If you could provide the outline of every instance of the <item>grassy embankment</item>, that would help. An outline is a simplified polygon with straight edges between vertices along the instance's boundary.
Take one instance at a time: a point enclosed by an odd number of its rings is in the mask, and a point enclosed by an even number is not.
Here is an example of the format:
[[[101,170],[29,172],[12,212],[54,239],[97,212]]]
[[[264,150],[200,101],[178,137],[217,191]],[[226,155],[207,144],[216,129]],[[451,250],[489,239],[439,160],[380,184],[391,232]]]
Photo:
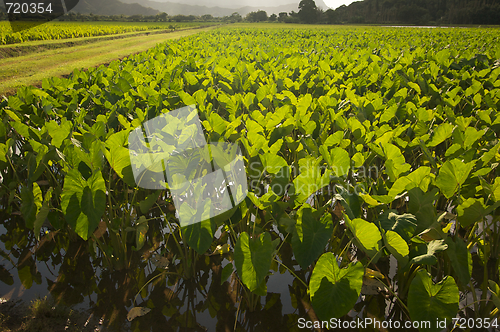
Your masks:
[[[8,45],[0,46],[0,95],[9,95],[14,93],[19,87],[31,85],[40,85],[43,79],[49,77],[61,77],[69,74],[76,68],[86,68],[98,66],[151,48],[164,41],[194,34],[215,27],[204,27],[200,28],[194,28],[171,32],[165,30],[137,32],[108,36],[68,39],[49,41],[42,41],[28,42],[17,45]],[[23,55],[13,57],[16,53]]]

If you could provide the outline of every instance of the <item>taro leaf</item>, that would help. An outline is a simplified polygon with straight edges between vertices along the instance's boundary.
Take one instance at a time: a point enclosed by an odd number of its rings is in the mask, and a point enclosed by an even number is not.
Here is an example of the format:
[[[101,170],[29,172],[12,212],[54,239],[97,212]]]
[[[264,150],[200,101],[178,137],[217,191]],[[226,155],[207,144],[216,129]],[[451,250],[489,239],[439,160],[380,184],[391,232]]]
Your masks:
[[[270,185],[270,189],[274,192],[279,196],[283,196],[286,192],[290,177],[290,170],[288,166],[284,167],[282,167],[272,178]]]
[[[500,177],[497,177],[492,187],[492,198],[494,202],[500,201]]]
[[[471,127],[467,127],[466,132],[465,130],[464,149],[466,150],[472,147],[473,144],[486,133],[485,132],[484,130],[477,131],[475,128]]]
[[[242,141],[251,157],[258,156],[261,149],[265,149],[265,147],[267,144],[267,140],[264,136],[259,133],[255,131],[248,131],[247,136],[247,140]]]
[[[322,255],[316,264],[312,274],[309,286],[309,290],[311,298],[311,303],[319,319],[324,321],[333,318],[338,318],[348,313],[356,303],[359,297],[363,283],[364,268],[361,262],[351,263],[345,268],[340,269],[334,254],[328,251]]]
[[[262,296],[266,296],[267,294],[267,284],[266,280],[263,280],[260,284],[258,288],[255,290],[253,292],[258,295]]]
[[[286,167],[288,166],[287,162],[281,157],[275,154],[270,153],[266,153],[261,155],[260,156],[260,157],[262,164],[267,172],[271,174],[276,174],[280,172],[281,168]]]
[[[409,248],[407,242],[397,233],[390,230],[385,233],[384,238],[384,242],[386,243],[386,247],[389,251],[397,259],[399,263],[403,266],[408,262]]]
[[[448,250],[446,252],[449,258],[454,271],[459,280],[463,285],[467,285],[471,281],[472,269],[472,257],[470,252],[467,248],[466,243],[461,239],[457,237],[454,242],[450,236],[445,241],[448,246]]]
[[[183,232],[185,238],[188,245],[194,249],[197,253],[201,255],[206,252],[209,248],[211,244],[213,239],[213,235],[216,229],[215,221],[211,219],[206,219],[199,222],[193,223],[181,228]]]
[[[51,144],[56,147],[59,148],[61,147],[63,141],[67,138],[70,133],[72,128],[72,124],[71,122],[66,120],[67,119],[63,119],[62,123],[60,124],[53,120],[49,122],[46,123],[46,127],[49,133],[49,134],[52,138]]]
[[[426,145],[429,147],[434,147],[438,145],[450,137],[451,137],[453,130],[453,125],[452,125],[448,123],[444,123],[440,125],[434,130],[434,132],[432,138]]]
[[[490,293],[491,291],[491,298],[497,308],[500,308],[500,288],[497,283],[496,284],[493,280],[489,280],[488,282]]]
[[[416,217],[417,221],[417,225],[415,233],[419,233],[428,228],[437,220],[437,212],[433,202],[437,199],[438,189],[434,188],[430,191],[425,193],[419,188],[413,188],[408,192],[409,196],[409,206],[408,211]]]
[[[231,263],[227,263],[222,270],[221,275],[221,285],[228,279],[233,272],[233,264]]]
[[[450,57],[450,50],[448,49],[443,49],[435,54],[435,58],[438,64],[442,65],[446,67],[447,67],[450,61],[449,59]]]
[[[346,221],[347,225],[353,234],[358,244],[365,253],[376,262],[377,258],[374,258],[380,251],[382,247],[382,237],[378,228],[374,223],[371,223],[362,219],[358,218],[351,220],[346,217]]]
[[[234,260],[237,271],[243,283],[247,286],[250,291],[257,291],[260,287],[270,269],[273,257],[273,253],[275,249],[275,244],[272,242],[270,234],[266,232],[255,238],[250,238],[249,234],[245,232],[242,232],[238,239],[234,249]]]
[[[348,217],[352,219],[356,218],[361,216],[361,205],[360,200],[358,195],[354,195],[349,193],[345,190],[341,190],[341,194],[335,194],[334,198],[343,208]]]
[[[416,275],[410,286],[408,296],[408,307],[411,319],[414,321],[429,321],[432,327],[428,329],[420,329],[420,331],[434,331],[438,332],[442,329],[436,326],[436,322],[446,319],[448,321],[455,317],[458,311],[459,291],[454,279],[450,276],[446,277],[438,283],[434,284],[430,275],[424,270],[420,270]]]
[[[311,195],[320,189],[329,184],[330,180],[331,171],[327,169],[323,174],[319,166],[321,158],[316,159],[312,157],[308,157],[300,160],[299,163],[300,174],[292,181],[297,195],[296,206],[300,205]]]
[[[137,317],[143,316],[151,311],[151,309],[146,307],[135,307],[131,309],[127,315],[127,316],[128,321],[131,321]]]
[[[88,180],[92,174],[92,170],[85,162],[81,161],[78,165],[78,170],[85,180]]]
[[[105,210],[106,204],[106,189],[104,180],[100,171],[95,172],[88,180],[84,179],[78,170],[74,169],[67,172],[64,182],[63,191],[61,197],[61,204],[62,210],[68,223],[79,236],[86,240],[98,226],[101,217]]]
[[[147,220],[145,216],[141,216],[137,222],[136,225],[136,246],[135,250],[140,250],[143,246],[146,239],[146,235],[149,229],[149,226]]]
[[[453,159],[444,163],[439,170],[439,173],[436,179],[436,183],[437,187],[439,187],[447,199],[451,198],[459,188],[466,180],[468,176],[474,165],[475,161],[466,164],[461,161],[457,159]]]
[[[420,187],[423,191],[427,191],[428,186],[431,180],[429,176],[431,168],[424,166],[418,168],[408,175],[397,179],[389,191],[389,196],[395,197],[404,191],[409,190],[415,187]]]
[[[447,235],[443,230],[440,220],[444,218],[448,212],[444,212],[439,218],[438,220],[433,223],[430,227],[419,233],[418,234],[419,237],[426,242],[429,242],[435,240],[447,239]]]
[[[40,231],[41,227],[47,218],[50,211],[50,201],[52,196],[52,192],[53,188],[51,188],[46,192],[45,196],[44,201],[41,208],[36,217],[34,224],[34,233],[38,240],[40,239]]]
[[[441,251],[446,250],[448,247],[444,240],[433,240],[427,244],[426,248],[426,252],[411,259],[410,264],[419,264],[432,265],[437,263],[437,259],[434,254]]]
[[[314,211],[309,207],[301,209],[298,213],[298,217],[292,239],[292,246],[295,257],[300,266],[305,269],[316,260],[323,251],[331,236],[333,229],[332,222],[332,218],[329,213],[321,215],[321,211]]]
[[[158,198],[161,193],[161,191],[157,191],[147,196],[145,200],[144,200],[139,203],[140,209],[143,214],[146,214],[156,202]]]
[[[6,144],[0,143],[0,164],[2,168],[6,166],[7,160],[8,148]],[[0,135],[0,137],[3,136],[5,135]],[[1,121],[0,123],[1,125]]]
[[[398,215],[395,210],[386,210],[383,214],[379,216],[379,220],[381,228],[387,231],[393,231],[399,234],[407,243],[411,238],[415,232],[417,225],[417,220],[415,216],[411,214]]]
[[[400,174],[410,170],[411,166],[405,162],[405,158],[398,147],[390,143],[384,143],[386,144],[381,144],[386,161],[385,165],[387,174],[389,175],[392,181],[396,181]]]
[[[117,174],[122,178],[124,182],[130,186],[135,187],[136,184],[131,165],[130,157],[129,153],[129,149],[119,146],[112,146],[111,151],[104,149],[106,157],[110,165]]]
[[[31,272],[31,268],[30,265],[25,265],[23,268],[19,269],[18,268],[18,272],[19,280],[20,278],[22,284],[26,289],[30,289],[33,283],[33,276]]]
[[[320,150],[325,160],[334,172],[337,177],[341,177],[346,175],[349,172],[351,160],[350,161],[349,153],[345,150],[339,147],[335,147],[329,152],[326,146],[321,146]]]
[[[351,161],[349,157],[349,153],[345,150],[339,147],[336,147],[331,150],[332,163],[331,167],[333,168],[335,174],[339,177],[341,177],[347,175],[349,171]]]
[[[87,164],[88,167],[92,170],[102,169],[103,165],[103,152],[105,144],[90,133],[85,133],[83,143],[81,148],[75,147],[75,152],[78,157],[77,158]]]
[[[32,189],[27,187],[23,186],[21,190],[21,200],[22,198],[21,207],[21,212],[25,220],[26,228],[33,229],[37,213],[42,206],[43,197],[40,188],[37,183],[32,183]]]
[[[52,227],[56,230],[58,230],[62,229],[65,225],[65,219],[61,212],[53,210],[52,210],[50,211],[49,212],[47,218]]]
[[[458,206],[457,209],[458,221],[462,227],[467,227],[482,219],[484,217],[485,207],[483,198],[477,199],[473,198],[469,198]]]
[[[129,128],[126,130],[122,130],[118,132],[111,135],[106,139],[105,146],[111,150],[114,147],[124,147],[127,143],[128,145],[128,139],[130,132]]]
[[[14,281],[13,277],[7,269],[2,265],[0,265],[0,281],[10,286],[14,285]]]

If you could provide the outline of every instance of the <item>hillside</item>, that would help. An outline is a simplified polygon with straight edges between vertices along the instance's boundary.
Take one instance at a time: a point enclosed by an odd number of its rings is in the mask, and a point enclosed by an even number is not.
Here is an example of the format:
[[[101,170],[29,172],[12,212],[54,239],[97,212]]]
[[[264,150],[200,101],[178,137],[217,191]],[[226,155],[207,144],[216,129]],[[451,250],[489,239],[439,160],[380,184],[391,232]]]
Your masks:
[[[216,6],[209,6],[191,5],[183,3],[169,2],[162,2],[146,0],[121,0],[124,2],[129,4],[138,2],[143,6],[153,8],[161,12],[165,12],[169,15],[176,15],[180,14],[185,15],[192,15],[199,16],[207,14],[217,17],[228,16],[237,11],[239,14],[244,16],[252,11],[265,10],[269,15],[273,13],[278,14],[281,12],[285,12],[298,11],[298,2],[272,7],[260,6],[262,7],[250,6],[233,8]],[[289,2],[294,0],[286,0]]]
[[[91,13],[97,15],[155,15],[159,13],[159,11],[136,3],[124,3],[117,0],[80,0],[78,4],[70,12],[78,13],[87,14]]]
[[[273,0],[271,6],[268,0],[210,0],[172,0],[168,2],[195,6],[214,7],[227,8],[238,9],[243,7],[274,7],[288,5],[296,0]],[[135,0],[139,3],[143,2],[140,0]],[[298,0],[297,3],[298,4],[300,0]],[[161,0],[157,2],[162,2]]]
[[[497,0],[420,0],[416,1],[402,0],[365,0],[352,3],[348,6],[343,6],[328,12],[328,23],[382,23],[415,24],[485,24],[496,25],[500,24],[500,2]]]

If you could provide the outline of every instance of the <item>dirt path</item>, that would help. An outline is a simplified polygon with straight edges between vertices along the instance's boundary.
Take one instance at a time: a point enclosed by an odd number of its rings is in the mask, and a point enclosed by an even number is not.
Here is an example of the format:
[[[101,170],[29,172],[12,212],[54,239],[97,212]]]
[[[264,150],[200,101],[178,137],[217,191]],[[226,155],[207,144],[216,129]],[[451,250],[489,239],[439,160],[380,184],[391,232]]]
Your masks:
[[[69,74],[76,68],[89,68],[147,50],[154,47],[159,43],[169,40],[191,35],[202,31],[206,31],[215,27],[208,27],[199,29],[185,30],[171,33],[144,35],[120,39],[102,41],[89,44],[73,46],[39,52],[17,57],[4,58],[0,60],[0,95],[9,95],[14,93],[17,88],[30,85],[39,86],[44,78],[53,77],[61,77]]]

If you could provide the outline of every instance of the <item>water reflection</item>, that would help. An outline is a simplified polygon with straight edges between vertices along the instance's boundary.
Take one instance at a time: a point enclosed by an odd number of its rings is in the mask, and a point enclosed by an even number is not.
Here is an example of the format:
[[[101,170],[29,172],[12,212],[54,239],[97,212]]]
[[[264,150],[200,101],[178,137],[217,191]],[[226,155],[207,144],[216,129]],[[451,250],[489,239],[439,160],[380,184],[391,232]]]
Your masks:
[[[136,239],[133,231],[123,237],[124,243],[113,242],[120,230],[99,226],[91,239],[84,241],[68,228],[57,230],[47,227],[41,229],[45,232],[38,241],[32,232],[24,227],[24,221],[20,215],[9,215],[0,210],[0,255],[0,296],[4,301],[21,299],[27,302],[38,297],[49,295],[59,303],[72,308],[88,310],[97,321],[102,320],[104,327],[112,331],[299,331],[298,319],[317,320],[304,282],[308,284],[314,265],[303,271],[295,260],[291,246],[282,236],[278,226],[268,230],[274,239],[279,238],[283,241],[267,280],[267,296],[259,296],[248,292],[235,273],[223,274],[224,267],[233,265],[231,251],[222,250],[224,244],[233,245],[224,226],[219,226],[209,249],[205,254],[199,255],[176,236],[178,230],[167,222],[174,214],[166,215],[152,208],[147,214],[148,226],[144,244],[140,249],[135,248]],[[372,318],[404,321],[410,319],[386,288],[366,284],[353,310],[341,319]],[[393,290],[398,290],[400,283],[396,261],[388,256],[379,260],[377,267]],[[342,237],[344,230],[339,226],[333,235],[337,240],[329,244],[328,250],[335,252],[345,248],[349,239]],[[152,309],[147,314],[129,321],[126,317],[134,306]],[[354,260],[361,252],[349,250],[350,259]],[[472,270],[476,281],[482,279],[481,271]],[[235,232],[240,233],[243,222],[233,224]],[[472,300],[463,297],[460,308]]]
[[[4,221],[0,228],[1,269],[0,296],[5,300],[21,299],[27,302],[39,297],[49,295],[59,303],[77,309],[89,309],[93,316],[104,319],[104,324],[109,330],[156,331],[276,331],[296,329],[298,317],[308,317],[307,312],[309,308],[307,291],[287,270],[277,268],[268,280],[268,294],[264,297],[255,296],[258,300],[253,308],[249,308],[241,285],[234,273],[221,283],[222,268],[231,263],[227,254],[198,255],[193,252],[191,258],[195,260],[195,273],[191,277],[186,272],[186,262],[177,258],[179,249],[185,250],[182,243],[178,247],[162,219],[150,220],[146,244],[139,252],[132,249],[133,241],[127,244],[128,248],[126,262],[117,262],[111,267],[109,262],[118,257],[119,253],[106,253],[91,240],[85,241],[71,234],[71,230],[49,230],[37,241],[32,232],[25,228],[23,217],[16,215],[6,215],[3,211],[0,218]],[[134,306],[152,308],[150,312],[129,322],[126,315]],[[281,260],[292,262],[291,249],[283,247]],[[220,227],[215,236],[222,242],[227,242],[227,236]],[[108,231],[100,235],[103,242],[110,240]],[[158,257],[169,265],[158,265]]]

